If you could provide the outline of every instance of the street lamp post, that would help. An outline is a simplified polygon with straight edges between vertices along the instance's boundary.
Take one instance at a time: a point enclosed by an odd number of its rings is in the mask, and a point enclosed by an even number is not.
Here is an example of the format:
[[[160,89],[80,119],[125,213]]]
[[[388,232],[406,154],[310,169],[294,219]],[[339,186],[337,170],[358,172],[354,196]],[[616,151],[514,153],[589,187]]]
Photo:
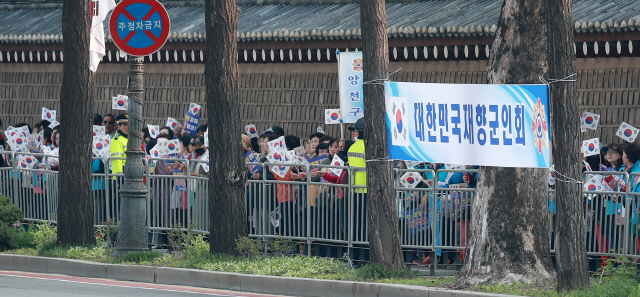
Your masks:
[[[126,153],[126,162],[124,168],[124,183],[119,192],[121,197],[120,212],[120,224],[117,245],[113,256],[119,257],[131,251],[148,250],[146,218],[146,202],[148,191],[143,182],[144,168],[144,153],[141,148],[142,136],[142,111],[143,101],[142,97],[144,89],[143,80],[143,57],[129,55],[129,73],[128,94],[129,100],[128,113],[129,117],[128,142]]]

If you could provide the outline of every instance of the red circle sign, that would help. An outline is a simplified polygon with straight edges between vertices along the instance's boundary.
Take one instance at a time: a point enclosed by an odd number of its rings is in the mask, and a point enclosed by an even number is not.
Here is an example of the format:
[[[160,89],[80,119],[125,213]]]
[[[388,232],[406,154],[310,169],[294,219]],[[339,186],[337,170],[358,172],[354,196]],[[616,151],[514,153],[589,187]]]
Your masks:
[[[109,25],[110,33],[115,44],[122,50],[130,55],[141,56],[149,55],[157,51],[165,44],[170,32],[170,23],[168,13],[162,4],[155,0],[124,0],[115,7],[111,15]]]

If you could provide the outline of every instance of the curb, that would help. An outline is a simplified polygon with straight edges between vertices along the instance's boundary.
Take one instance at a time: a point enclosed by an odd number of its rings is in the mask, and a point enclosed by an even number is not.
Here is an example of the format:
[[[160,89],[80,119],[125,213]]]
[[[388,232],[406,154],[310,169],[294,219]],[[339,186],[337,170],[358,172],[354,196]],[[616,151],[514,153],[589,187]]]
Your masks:
[[[0,254],[0,270],[58,274],[81,277],[113,279],[114,280],[200,287],[213,289],[230,290],[269,294],[311,297],[334,296],[364,296],[451,297],[492,296],[511,296],[470,291],[449,290],[445,289],[406,285],[357,282],[271,276],[231,273],[189,269],[132,265],[108,264],[77,260],[7,254]]]

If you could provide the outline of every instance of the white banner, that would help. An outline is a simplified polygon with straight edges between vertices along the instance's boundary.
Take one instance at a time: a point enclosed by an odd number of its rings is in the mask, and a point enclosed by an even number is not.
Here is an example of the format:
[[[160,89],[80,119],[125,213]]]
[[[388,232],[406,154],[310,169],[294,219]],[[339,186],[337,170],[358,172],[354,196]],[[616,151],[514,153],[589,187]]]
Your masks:
[[[339,84],[340,106],[342,121],[344,123],[354,123],[360,118],[364,116],[363,97],[363,73],[362,52],[341,52],[339,55]]]
[[[487,166],[516,167],[550,167],[550,159],[548,85],[482,85],[407,83],[385,82],[387,129],[390,158],[402,160]]]

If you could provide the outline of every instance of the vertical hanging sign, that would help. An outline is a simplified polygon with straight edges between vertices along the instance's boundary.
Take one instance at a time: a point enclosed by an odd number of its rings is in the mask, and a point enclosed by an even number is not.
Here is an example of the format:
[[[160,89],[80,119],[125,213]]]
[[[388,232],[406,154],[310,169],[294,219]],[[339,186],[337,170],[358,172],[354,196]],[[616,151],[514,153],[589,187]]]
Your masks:
[[[339,84],[340,106],[342,118],[342,123],[354,123],[360,118],[364,116],[363,97],[363,69],[362,52],[341,52],[339,55]]]

